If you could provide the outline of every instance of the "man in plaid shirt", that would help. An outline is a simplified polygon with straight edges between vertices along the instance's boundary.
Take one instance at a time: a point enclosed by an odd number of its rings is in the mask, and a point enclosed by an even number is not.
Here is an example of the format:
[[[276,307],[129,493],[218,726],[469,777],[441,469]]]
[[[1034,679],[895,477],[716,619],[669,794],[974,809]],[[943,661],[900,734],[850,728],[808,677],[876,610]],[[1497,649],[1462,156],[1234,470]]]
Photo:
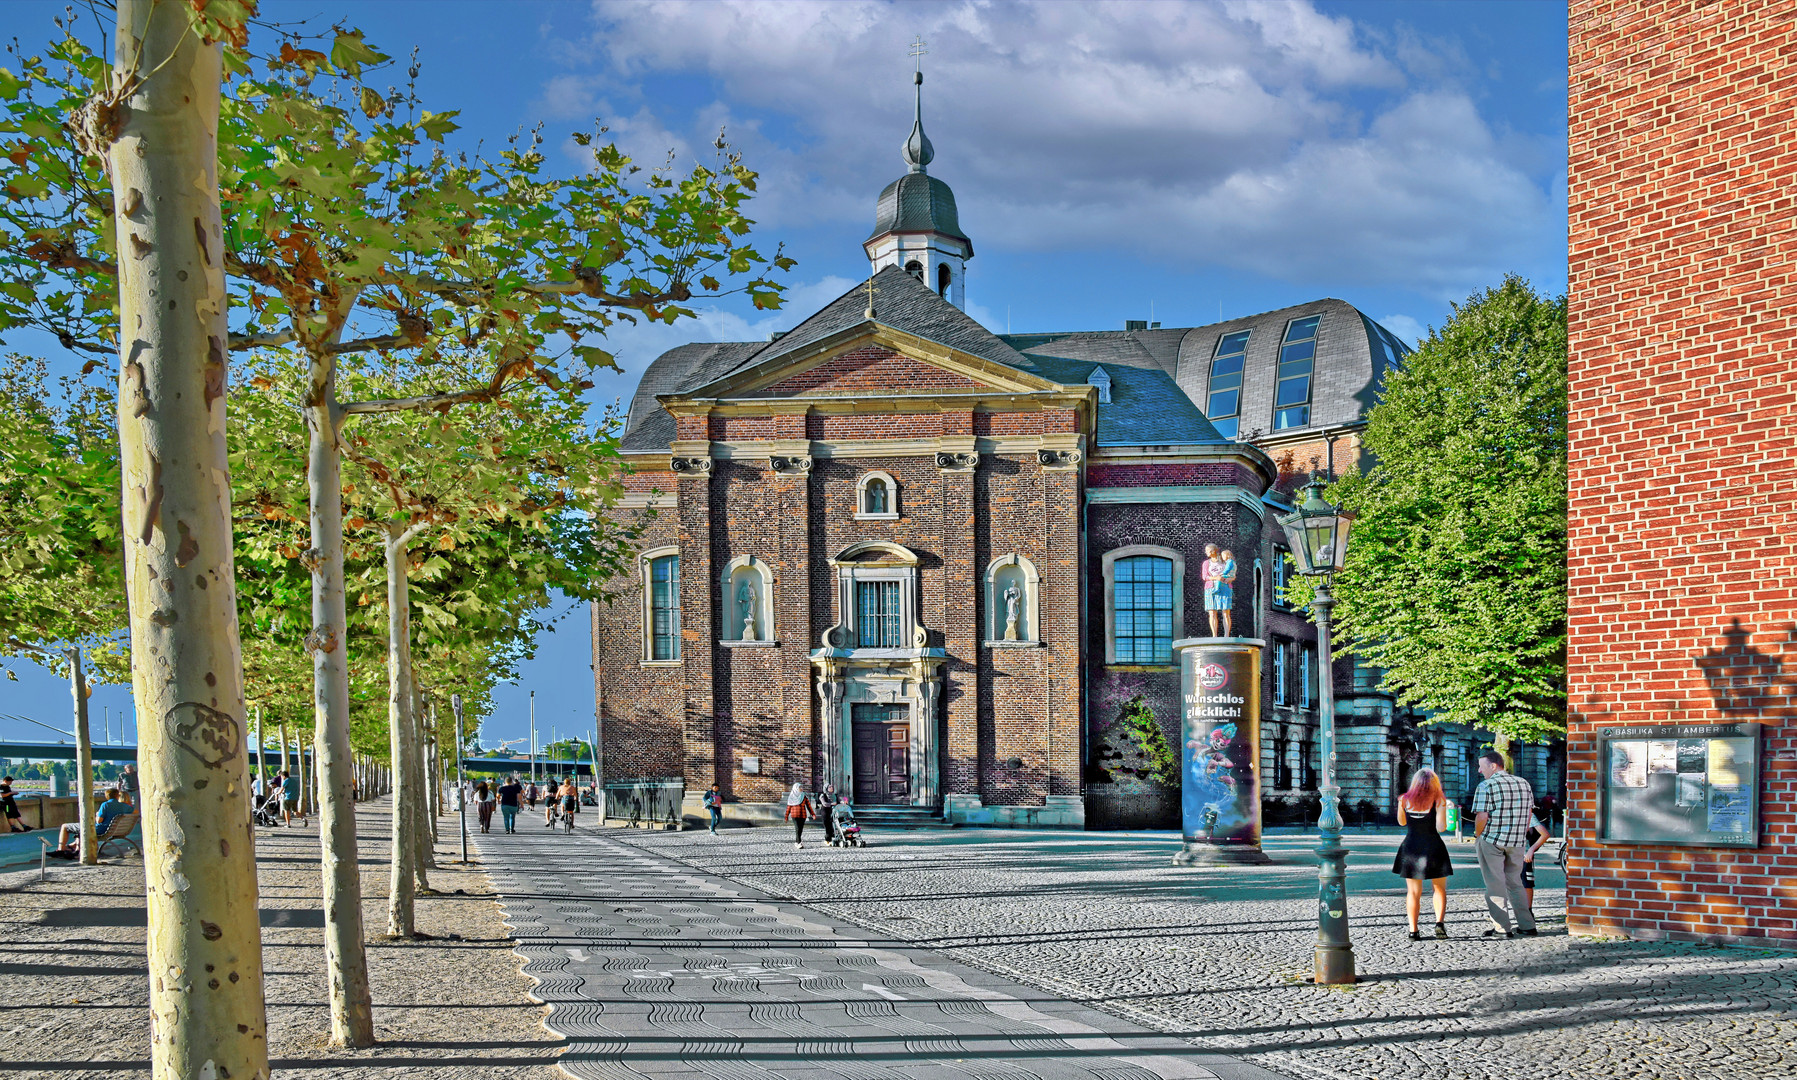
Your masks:
[[[1533,800],[1532,789],[1528,782],[1505,771],[1503,756],[1493,749],[1481,754],[1478,767],[1484,779],[1475,792],[1473,802],[1478,859],[1484,883],[1488,912],[1494,927],[1484,932],[1485,938],[1512,937],[1510,920],[1513,913],[1520,932],[1530,937],[1537,934],[1535,920],[1527,902],[1522,879]]]

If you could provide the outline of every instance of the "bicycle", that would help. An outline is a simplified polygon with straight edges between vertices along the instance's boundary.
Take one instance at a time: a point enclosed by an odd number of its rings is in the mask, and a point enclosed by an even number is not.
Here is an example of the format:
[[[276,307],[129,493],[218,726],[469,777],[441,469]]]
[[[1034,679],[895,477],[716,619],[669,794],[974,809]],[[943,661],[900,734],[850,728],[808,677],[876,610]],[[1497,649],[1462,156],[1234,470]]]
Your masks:
[[[564,823],[564,828],[567,833],[573,833],[575,826],[575,813],[563,810],[560,815]]]

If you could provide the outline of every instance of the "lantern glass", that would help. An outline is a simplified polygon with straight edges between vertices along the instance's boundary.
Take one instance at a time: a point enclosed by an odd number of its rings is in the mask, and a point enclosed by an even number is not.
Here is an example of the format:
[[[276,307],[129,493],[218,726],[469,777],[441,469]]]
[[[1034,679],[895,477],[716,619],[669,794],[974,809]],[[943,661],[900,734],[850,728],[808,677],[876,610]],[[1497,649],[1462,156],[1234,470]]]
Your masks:
[[[1286,533],[1297,573],[1304,575],[1324,574],[1340,569],[1344,566],[1347,537],[1353,516],[1328,503],[1321,497],[1322,483],[1314,480],[1306,489],[1306,496],[1294,513],[1280,517],[1278,521]]]

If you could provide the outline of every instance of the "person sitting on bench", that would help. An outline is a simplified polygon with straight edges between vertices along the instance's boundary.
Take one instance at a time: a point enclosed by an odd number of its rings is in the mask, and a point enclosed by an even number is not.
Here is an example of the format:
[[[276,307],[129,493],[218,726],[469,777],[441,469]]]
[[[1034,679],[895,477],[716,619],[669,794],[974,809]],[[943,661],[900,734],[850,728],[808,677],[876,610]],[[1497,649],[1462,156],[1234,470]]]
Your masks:
[[[115,818],[131,809],[129,805],[122,800],[118,788],[108,789],[106,799],[97,810],[95,825],[97,837],[104,837]],[[74,858],[78,852],[81,832],[80,822],[63,823],[59,829],[59,848],[51,854],[66,858]]]

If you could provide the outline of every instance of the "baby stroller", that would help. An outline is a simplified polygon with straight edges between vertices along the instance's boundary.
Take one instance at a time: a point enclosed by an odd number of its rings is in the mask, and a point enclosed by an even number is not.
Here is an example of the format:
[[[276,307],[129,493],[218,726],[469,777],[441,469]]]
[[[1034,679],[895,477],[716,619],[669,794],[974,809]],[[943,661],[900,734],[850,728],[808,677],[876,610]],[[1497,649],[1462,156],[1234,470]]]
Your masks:
[[[860,827],[848,802],[844,799],[831,809],[832,822],[834,827],[834,836],[830,842],[833,846],[846,847],[865,847],[866,843]]]
[[[253,808],[253,825],[264,827],[280,827],[282,823],[280,815],[282,792],[278,785],[262,802]]]

